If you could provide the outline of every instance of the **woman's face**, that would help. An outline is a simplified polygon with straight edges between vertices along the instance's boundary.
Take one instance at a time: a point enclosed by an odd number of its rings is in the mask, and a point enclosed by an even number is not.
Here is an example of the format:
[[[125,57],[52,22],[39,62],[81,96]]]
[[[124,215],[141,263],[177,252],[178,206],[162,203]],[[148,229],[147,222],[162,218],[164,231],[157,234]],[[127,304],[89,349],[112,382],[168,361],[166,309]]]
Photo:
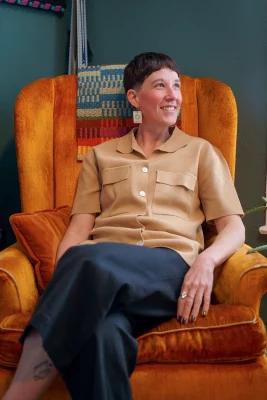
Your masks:
[[[128,90],[128,99],[136,108],[142,112],[143,119],[143,123],[157,127],[168,127],[176,124],[177,118],[181,108],[182,98],[180,87],[180,80],[177,73],[167,68],[164,68],[153,73],[147,77],[140,88],[136,90]]]

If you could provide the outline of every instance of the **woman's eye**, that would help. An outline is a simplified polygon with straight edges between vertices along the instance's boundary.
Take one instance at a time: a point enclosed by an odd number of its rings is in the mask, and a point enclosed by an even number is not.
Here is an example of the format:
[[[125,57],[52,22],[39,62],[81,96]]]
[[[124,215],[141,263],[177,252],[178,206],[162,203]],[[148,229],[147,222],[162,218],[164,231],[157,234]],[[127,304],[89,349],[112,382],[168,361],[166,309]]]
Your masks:
[[[178,83],[177,82],[174,86],[177,88],[180,88],[180,84]]]
[[[159,83],[155,86],[158,87],[164,87],[163,83]]]

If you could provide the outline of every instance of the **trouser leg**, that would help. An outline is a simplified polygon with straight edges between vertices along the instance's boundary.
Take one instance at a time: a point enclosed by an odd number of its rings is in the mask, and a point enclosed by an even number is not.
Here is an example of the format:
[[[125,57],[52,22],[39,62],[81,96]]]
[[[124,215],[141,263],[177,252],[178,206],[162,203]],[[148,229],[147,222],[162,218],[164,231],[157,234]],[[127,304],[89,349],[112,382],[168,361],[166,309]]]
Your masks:
[[[133,335],[133,330],[129,321],[123,313],[114,313],[107,316],[105,320],[100,323],[98,327],[75,360],[67,370],[63,376],[73,400],[131,400],[131,387],[129,381],[129,377],[132,373],[135,367],[138,346],[137,341]]]
[[[59,262],[52,280],[42,297],[39,305],[23,335],[22,341],[30,327],[34,327],[42,335],[44,348],[60,372],[65,373],[99,328],[108,315],[122,311],[130,321],[135,321],[135,329],[138,334],[162,321],[175,317],[178,297],[185,274],[188,270],[188,266],[178,254],[168,249],[152,249],[130,245],[110,243],[102,243],[91,246],[79,246],[69,249]]]

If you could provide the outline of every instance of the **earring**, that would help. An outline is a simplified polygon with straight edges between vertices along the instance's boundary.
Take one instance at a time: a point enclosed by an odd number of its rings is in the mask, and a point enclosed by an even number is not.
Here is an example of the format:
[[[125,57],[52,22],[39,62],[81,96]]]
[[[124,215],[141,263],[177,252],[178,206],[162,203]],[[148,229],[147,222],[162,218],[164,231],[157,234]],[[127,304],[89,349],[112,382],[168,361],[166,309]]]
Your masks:
[[[142,123],[142,112],[140,111],[133,111],[133,122],[136,123],[140,123],[138,124]]]

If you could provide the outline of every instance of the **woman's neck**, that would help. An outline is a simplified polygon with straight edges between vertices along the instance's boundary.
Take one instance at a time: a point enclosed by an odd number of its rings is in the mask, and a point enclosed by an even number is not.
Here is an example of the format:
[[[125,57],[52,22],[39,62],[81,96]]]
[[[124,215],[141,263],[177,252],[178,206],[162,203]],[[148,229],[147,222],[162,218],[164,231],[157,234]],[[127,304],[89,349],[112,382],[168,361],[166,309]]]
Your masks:
[[[157,148],[162,144],[168,140],[170,136],[168,127],[163,129],[155,129],[148,126],[143,125],[145,124],[140,124],[137,131],[136,136],[136,140],[139,146],[144,152],[146,156],[149,155]]]

